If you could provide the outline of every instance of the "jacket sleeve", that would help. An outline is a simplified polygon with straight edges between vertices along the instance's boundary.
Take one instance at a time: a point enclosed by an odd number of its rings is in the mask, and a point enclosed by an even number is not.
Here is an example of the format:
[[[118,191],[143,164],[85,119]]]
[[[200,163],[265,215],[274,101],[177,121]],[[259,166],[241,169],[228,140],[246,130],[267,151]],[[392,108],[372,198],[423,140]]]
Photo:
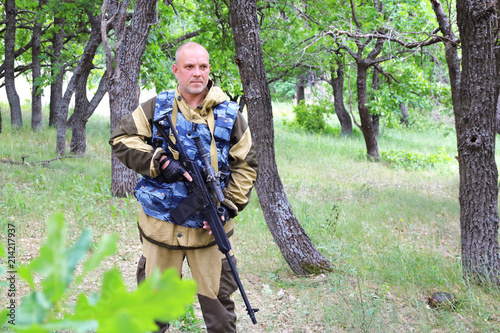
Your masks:
[[[230,178],[227,186],[224,190],[225,197],[230,201],[228,204],[229,208],[236,209],[236,213],[244,209],[249,202],[250,194],[257,177],[258,169],[255,148],[252,143],[250,130],[242,114],[239,111],[232,131],[231,138],[229,156],[229,162]]]
[[[138,106],[136,110],[130,114],[124,115],[117,126],[113,131],[109,142],[115,155],[124,165],[142,175],[155,177],[160,173],[159,164],[159,160],[165,153],[162,148],[155,149],[147,142],[152,136],[152,122],[156,98],[153,98]]]

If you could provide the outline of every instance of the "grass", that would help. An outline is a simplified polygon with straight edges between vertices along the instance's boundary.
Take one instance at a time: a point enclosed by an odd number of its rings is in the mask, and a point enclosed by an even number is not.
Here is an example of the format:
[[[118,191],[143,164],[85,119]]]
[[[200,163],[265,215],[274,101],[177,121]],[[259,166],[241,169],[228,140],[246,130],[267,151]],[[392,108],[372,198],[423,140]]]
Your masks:
[[[257,315],[258,325],[252,325],[245,312],[241,298],[237,292],[235,298],[239,315],[238,330],[244,332],[497,332],[500,324],[500,289],[470,286],[464,282],[461,271],[458,190],[458,165],[455,159],[456,145],[453,129],[438,126],[416,129],[385,129],[379,140],[380,151],[396,151],[427,156],[444,151],[450,159],[439,159],[427,167],[411,168],[384,162],[367,162],[363,155],[365,141],[356,129],[352,138],[343,138],[336,134],[320,135],[290,129],[280,121],[291,114],[289,105],[279,105],[275,122],[276,154],[278,168],[293,210],[313,242],[335,267],[332,273],[306,277],[294,277],[275,244],[265,222],[255,192],[248,207],[238,217],[234,243],[241,277],[252,306],[261,308]],[[115,266],[119,267],[129,288],[135,288],[135,267],[141,251],[136,224],[139,207],[134,198],[113,198],[110,191],[109,120],[93,115],[88,124],[87,154],[83,157],[59,159],[44,165],[33,162],[54,159],[56,131],[48,128],[34,134],[27,126],[14,132],[10,127],[10,120],[2,108],[3,131],[0,135],[0,206],[2,212],[0,226],[4,231],[8,222],[17,224],[17,255],[19,261],[26,262],[36,256],[43,237],[47,218],[56,211],[63,212],[74,240],[83,228],[92,228],[95,244],[104,233],[119,233],[119,251],[103,264],[102,270],[87,282],[84,293],[98,292],[101,272]],[[428,307],[426,300],[435,291],[453,292],[460,302],[456,311],[435,310]],[[199,308],[196,304],[186,316],[173,324],[172,332],[203,332]],[[8,163],[7,159],[19,162],[24,155],[28,164],[23,165]],[[0,237],[3,247],[7,243],[1,231]],[[331,120],[330,125],[338,130],[338,124]],[[3,299],[6,289],[0,291]]]

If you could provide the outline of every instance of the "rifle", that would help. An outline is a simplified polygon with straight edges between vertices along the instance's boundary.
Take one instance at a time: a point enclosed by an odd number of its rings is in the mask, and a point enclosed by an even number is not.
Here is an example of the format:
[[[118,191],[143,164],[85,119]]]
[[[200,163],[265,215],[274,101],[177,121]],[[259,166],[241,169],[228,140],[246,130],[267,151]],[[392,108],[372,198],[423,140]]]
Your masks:
[[[219,177],[210,163],[209,154],[201,141],[200,137],[193,137],[199,154],[202,159],[204,166],[203,170],[206,177],[203,177],[202,171],[197,163],[189,158],[168,114],[152,122],[170,147],[178,151],[179,155],[179,161],[190,174],[193,180],[188,185],[191,194],[173,210],[171,212],[171,217],[174,223],[181,224],[193,213],[197,210],[203,211],[219,249],[226,257],[245,304],[247,312],[254,324],[256,324],[255,312],[259,312],[259,308],[252,308],[247,297],[235,266],[229,253],[231,246],[226,233],[221,222],[221,217],[223,214],[223,208],[218,206],[217,203],[223,203],[225,199],[221,189]],[[167,133],[166,128],[172,133],[175,139],[176,143],[174,144]]]

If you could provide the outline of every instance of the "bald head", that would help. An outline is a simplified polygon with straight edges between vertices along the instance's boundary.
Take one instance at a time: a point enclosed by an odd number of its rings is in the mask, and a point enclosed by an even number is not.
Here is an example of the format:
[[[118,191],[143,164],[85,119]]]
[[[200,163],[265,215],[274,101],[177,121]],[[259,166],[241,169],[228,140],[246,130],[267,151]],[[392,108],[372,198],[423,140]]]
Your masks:
[[[194,42],[186,42],[178,47],[175,54],[175,62],[177,63],[180,61],[184,54],[194,50],[200,51],[203,50],[206,54],[209,59],[209,55],[207,50],[201,44]]]
[[[185,98],[189,105],[193,104],[195,106],[200,105],[204,98],[209,78],[210,68],[208,51],[201,45],[193,42],[189,42],[180,46],[176,52],[176,61],[172,66],[172,72],[177,78],[179,90],[183,98]]]

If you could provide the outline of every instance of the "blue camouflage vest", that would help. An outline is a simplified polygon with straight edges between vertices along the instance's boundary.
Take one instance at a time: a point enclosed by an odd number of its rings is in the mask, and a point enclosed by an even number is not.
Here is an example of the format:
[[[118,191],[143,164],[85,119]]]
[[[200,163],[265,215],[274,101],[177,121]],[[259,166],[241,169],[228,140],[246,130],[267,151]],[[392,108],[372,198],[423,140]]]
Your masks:
[[[173,183],[162,182],[162,176],[156,177],[142,176],[135,188],[135,195],[146,214],[157,219],[170,222],[170,210],[174,208],[188,196],[188,189],[183,180]],[[215,129],[213,135],[215,139],[217,150],[218,166],[221,177],[221,187],[224,188],[227,184],[229,177],[229,161],[230,137],[239,107],[237,103],[225,101],[214,108]],[[192,138],[194,131],[202,140],[206,149],[210,151],[212,135],[208,126],[204,124],[196,124],[185,119],[180,109],[177,115],[176,126],[179,138],[182,142],[189,158],[195,161],[203,168],[203,163]],[[154,116],[155,120],[172,113],[175,92],[163,92],[157,96]],[[202,212],[196,211],[181,226],[196,228],[202,228],[204,219]],[[153,125],[152,134],[152,143],[155,148],[161,147],[170,154],[166,141],[157,135],[157,129]]]

